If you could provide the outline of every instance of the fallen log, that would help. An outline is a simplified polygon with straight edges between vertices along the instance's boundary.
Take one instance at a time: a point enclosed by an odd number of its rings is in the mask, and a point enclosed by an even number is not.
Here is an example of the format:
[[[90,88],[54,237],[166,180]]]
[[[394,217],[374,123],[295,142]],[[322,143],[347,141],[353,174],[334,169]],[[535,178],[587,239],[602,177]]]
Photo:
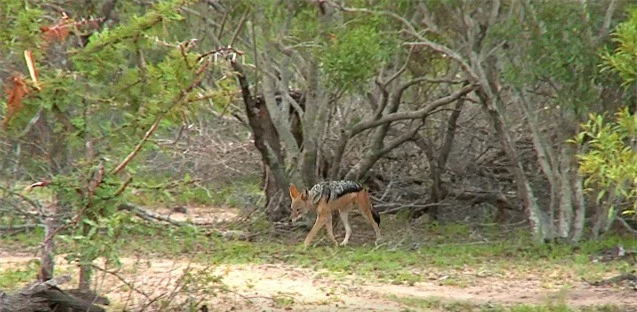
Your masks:
[[[93,303],[97,303],[108,304],[108,300],[102,297],[92,296],[92,301],[88,301],[77,297],[57,287],[71,280],[70,275],[63,275],[44,282],[39,281],[31,284],[11,294],[0,291],[0,312],[47,312],[51,311],[62,312],[85,311],[90,312],[105,312],[105,309]]]
[[[167,223],[174,226],[203,226],[210,225],[207,223],[186,222],[174,220],[168,216],[162,215],[145,208],[129,203],[123,203],[118,206],[118,209],[128,211],[140,218],[146,221],[151,222],[159,221]],[[256,235],[246,232],[233,230],[223,231],[216,229],[209,229],[205,232],[207,236],[217,236],[226,239],[250,241]]]

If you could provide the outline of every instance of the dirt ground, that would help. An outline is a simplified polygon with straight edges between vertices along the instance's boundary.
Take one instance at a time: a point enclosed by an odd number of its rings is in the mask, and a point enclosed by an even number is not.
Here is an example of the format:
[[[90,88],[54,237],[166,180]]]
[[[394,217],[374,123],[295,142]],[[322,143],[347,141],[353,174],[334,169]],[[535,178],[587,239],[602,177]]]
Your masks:
[[[192,263],[187,259],[144,259],[123,258],[124,267],[118,274],[132,287],[125,286],[116,275],[98,273],[97,289],[110,299],[112,311],[118,311],[125,307],[140,307],[158,299],[168,299],[174,294],[178,300],[186,300],[184,294],[175,292],[175,286],[184,284],[177,282],[187,268],[198,274],[203,269],[210,277],[219,276],[221,282],[228,287],[228,291],[219,291],[219,295],[205,303],[214,311],[403,311],[410,307],[390,298],[391,296],[415,299],[466,302],[478,305],[544,304],[548,302],[563,302],[572,307],[611,304],[637,310],[637,298],[633,291],[604,287],[590,287],[583,283],[568,290],[556,291],[542,290],[537,280],[506,280],[487,278],[478,286],[461,287],[442,285],[434,281],[417,283],[411,286],[387,284],[351,278],[329,278],[325,273],[283,264],[269,265],[224,265],[208,268]],[[12,254],[5,250],[0,252],[0,271],[23,266],[34,257],[27,254]],[[209,286],[197,287],[193,285],[182,292],[194,292],[215,289]],[[59,265],[58,270],[65,271],[71,268],[67,265]],[[60,255],[56,261],[61,264],[65,262]],[[131,287],[140,289],[139,293],[131,291]],[[151,306],[150,311],[157,307]]]
[[[115,274],[97,272],[97,290],[108,297],[111,302],[108,311],[121,311],[126,308],[136,312],[141,306],[148,305],[147,311],[156,310],[162,301],[187,304],[190,295],[213,293],[217,295],[206,295],[206,302],[200,302],[196,305],[206,304],[212,311],[395,311],[420,310],[404,304],[405,300],[396,300],[400,298],[419,299],[430,302],[469,302],[474,305],[498,305],[564,303],[571,307],[612,304],[622,307],[627,311],[637,311],[637,293],[624,287],[591,287],[583,281],[567,289],[548,290],[542,286],[539,278],[531,276],[525,279],[494,277],[481,277],[478,282],[463,286],[445,285],[440,278],[410,285],[381,283],[375,280],[364,280],[355,276],[337,277],[315,270],[284,264],[250,265],[240,264],[227,264],[211,267],[204,267],[187,259],[164,259],[160,258],[146,259],[123,258],[123,268]],[[0,271],[24,267],[35,255],[0,247]],[[68,272],[74,277],[76,270],[59,255],[56,259],[58,273]],[[197,214],[197,208],[187,212],[193,221],[206,221],[204,216]],[[187,283],[183,273],[191,269],[196,283]],[[235,217],[231,211],[225,211],[221,220]],[[428,311],[437,311],[434,304]]]

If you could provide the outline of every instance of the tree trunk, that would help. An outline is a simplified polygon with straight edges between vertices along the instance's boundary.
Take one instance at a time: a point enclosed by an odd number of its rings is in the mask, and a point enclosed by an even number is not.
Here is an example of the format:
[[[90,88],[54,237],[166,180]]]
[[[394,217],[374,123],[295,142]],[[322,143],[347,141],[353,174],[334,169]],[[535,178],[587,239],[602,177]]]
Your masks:
[[[559,205],[558,218],[557,236],[561,238],[569,238],[573,219],[573,193],[571,181],[572,173],[571,175],[572,168],[571,153],[569,153],[569,146],[562,146],[559,163],[560,167],[560,190],[559,195],[560,201]]]
[[[93,271],[92,267],[88,263],[92,262],[92,259],[86,258],[83,254],[80,258],[80,265],[79,275],[78,280],[79,278],[78,289],[85,291],[90,291],[91,287],[91,279]],[[89,225],[85,223],[81,223],[83,235],[88,235],[89,231]]]
[[[266,193],[266,207],[269,207],[266,211],[268,218],[272,221],[280,221],[286,214],[280,213],[281,205],[285,205],[281,201],[274,205],[273,198],[277,198],[275,186],[279,193],[288,188],[289,184],[289,180],[285,172],[285,163],[278,134],[270,116],[270,114],[263,98],[259,99],[251,94],[248,81],[242,66],[237,61],[231,61],[232,68],[238,73],[237,76],[241,90],[249,125],[254,136],[254,143],[260,154],[267,169],[266,171],[265,178],[267,188]]]
[[[615,192],[616,186],[611,187],[603,198],[596,203],[596,209],[595,222],[592,229],[592,234],[594,239],[600,238],[598,237],[605,232],[606,224],[610,221],[609,215],[611,207],[614,205],[616,197]]]
[[[497,74],[497,60],[493,55],[482,62],[472,56],[471,58],[472,68],[474,68],[474,77],[476,77],[481,87],[477,92],[484,110],[493,126],[506,154],[512,165],[510,169],[515,177],[519,198],[524,199],[524,210],[531,227],[534,239],[538,241],[545,242],[549,239],[551,239],[552,223],[544,214],[540,208],[517,152],[515,145],[511,136],[507,130],[502,110],[498,106],[502,101],[499,97],[498,91],[499,89]]]
[[[460,116],[465,100],[461,98],[456,101],[454,110],[451,114],[447,123],[447,130],[444,137],[442,146],[440,147],[438,158],[433,158],[433,149],[428,148],[429,152],[426,153],[430,166],[431,173],[430,176],[432,180],[430,202],[424,204],[434,203],[438,203],[447,197],[448,191],[442,183],[441,176],[445,169],[447,161],[452,149],[457,127],[457,122]],[[437,220],[439,213],[439,205],[435,205],[423,211],[429,214],[432,220]],[[418,217],[417,214],[412,214],[413,217]]]
[[[289,216],[285,207],[289,207],[290,203],[286,192],[284,195],[278,186],[274,175],[265,162],[263,164],[263,189],[265,194],[266,202],[265,204],[266,214],[271,221],[279,221],[287,219]]]
[[[584,230],[586,213],[586,205],[584,195],[583,184],[581,176],[578,174],[577,169],[570,173],[573,175],[571,180],[573,184],[573,188],[575,191],[575,197],[576,209],[574,212],[573,228],[572,228],[570,240],[572,242],[578,242],[582,238]]]
[[[413,208],[410,212],[410,218],[416,219],[427,213],[431,218],[431,220],[437,220],[439,211],[437,203],[441,201],[445,196],[447,194],[443,194],[440,176],[440,167],[438,164],[438,160],[435,156],[433,147],[431,142],[425,138],[421,138],[415,143],[425,155],[429,165],[430,174],[429,175],[431,179],[430,197],[425,204],[428,205],[432,205],[425,209]]]
[[[325,115],[327,114],[329,104],[327,100],[328,94],[319,80],[320,75],[316,64],[312,61],[308,66],[308,90],[306,107],[302,125],[304,134],[303,151],[300,161],[300,172],[303,181],[308,188],[318,182],[319,171],[318,166],[319,156],[318,158],[319,144],[319,138],[322,134],[321,128],[325,126]]]
[[[524,93],[520,90],[516,90],[517,96],[517,102],[525,116],[527,126],[529,127],[534,148],[538,158],[538,162],[543,173],[549,183],[550,200],[549,201],[547,226],[549,226],[548,232],[553,233],[553,224],[555,208],[558,201],[562,205],[567,203],[562,200],[560,188],[564,188],[564,182],[568,183],[568,178],[566,181],[560,180],[559,165],[557,164],[558,160],[550,144],[542,133],[538,126],[538,117],[534,109],[531,108]]]
[[[512,139],[506,129],[503,117],[496,106],[495,99],[489,96],[481,90],[478,93],[481,99],[483,110],[487,113],[505,152],[512,164],[510,169],[515,176],[519,197],[524,200],[524,211],[529,222],[535,239],[543,242],[550,238],[550,227],[538,204],[532,188],[527,178],[522,165],[520,161]]]
[[[39,277],[39,281],[45,282],[53,278],[54,274],[54,264],[55,250],[54,237],[53,237],[55,230],[55,218],[57,211],[59,201],[56,201],[50,205],[48,210],[49,216],[45,220],[45,233],[42,248],[41,263],[41,267]]]

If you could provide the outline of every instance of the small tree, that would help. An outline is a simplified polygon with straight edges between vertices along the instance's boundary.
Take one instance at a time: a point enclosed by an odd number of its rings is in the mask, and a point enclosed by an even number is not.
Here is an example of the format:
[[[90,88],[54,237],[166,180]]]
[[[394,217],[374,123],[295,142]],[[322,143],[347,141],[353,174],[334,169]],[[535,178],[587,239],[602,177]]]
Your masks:
[[[198,99],[221,97],[214,89],[202,88],[194,92],[205,77],[213,72],[216,63],[215,51],[195,53],[193,40],[178,37],[182,8],[190,2],[186,0],[157,1],[150,7],[133,3],[122,3],[118,8],[118,22],[107,22],[115,2],[106,2],[100,18],[82,19],[82,8],[61,13],[61,18],[52,25],[43,25],[41,21],[51,14],[44,7],[19,1],[10,1],[2,7],[8,9],[0,22],[0,54],[10,56],[3,65],[16,72],[6,79],[7,97],[1,102],[4,113],[5,143],[22,152],[18,168],[26,177],[42,180],[27,188],[46,187],[55,195],[48,214],[57,221],[56,229],[48,231],[45,243],[50,243],[58,232],[74,248],[68,259],[78,261],[80,266],[80,289],[89,289],[93,260],[103,256],[111,265],[119,265],[118,250],[122,241],[117,239],[126,228],[130,213],[119,209],[123,196],[130,187],[145,188],[145,181],[138,181],[138,172],[143,170],[143,158],[160,151],[160,147],[152,142],[153,135],[170,133],[174,125],[187,123],[190,110],[197,107]],[[45,281],[53,276],[51,265],[41,277]]]
[[[590,114],[589,119],[582,126],[582,131],[570,142],[578,144],[586,144],[587,150],[578,155],[581,173],[587,175],[585,185],[594,189],[597,193],[597,203],[606,202],[605,209],[598,216],[594,231],[594,235],[606,231],[619,212],[634,215],[637,210],[637,153],[637,116],[634,109],[627,105],[612,116],[605,114]],[[613,37],[616,47],[612,52],[606,52],[603,56],[605,60],[601,70],[618,74],[621,79],[626,90],[635,98],[637,71],[637,8],[633,8],[630,12],[630,18],[618,25],[613,33]],[[628,201],[634,203],[628,208],[620,208],[617,204]]]

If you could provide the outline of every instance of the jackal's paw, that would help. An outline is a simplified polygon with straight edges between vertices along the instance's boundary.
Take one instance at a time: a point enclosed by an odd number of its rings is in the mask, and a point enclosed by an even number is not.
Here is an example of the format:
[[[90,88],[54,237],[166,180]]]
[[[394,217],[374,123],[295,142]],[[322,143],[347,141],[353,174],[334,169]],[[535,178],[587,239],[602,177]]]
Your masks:
[[[340,243],[339,246],[345,246],[349,243],[345,241],[344,241]]]

